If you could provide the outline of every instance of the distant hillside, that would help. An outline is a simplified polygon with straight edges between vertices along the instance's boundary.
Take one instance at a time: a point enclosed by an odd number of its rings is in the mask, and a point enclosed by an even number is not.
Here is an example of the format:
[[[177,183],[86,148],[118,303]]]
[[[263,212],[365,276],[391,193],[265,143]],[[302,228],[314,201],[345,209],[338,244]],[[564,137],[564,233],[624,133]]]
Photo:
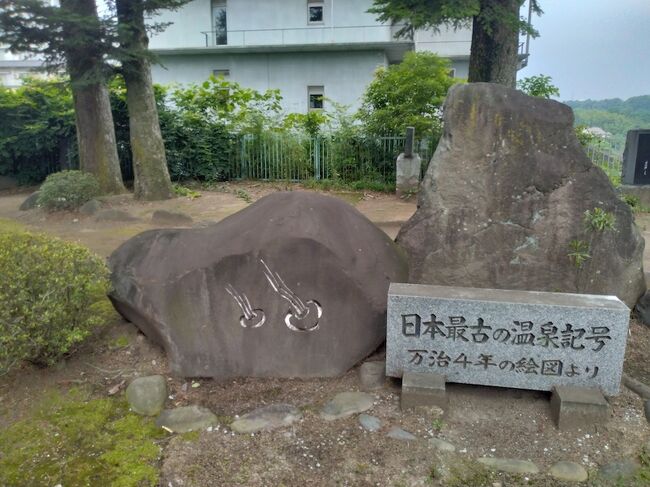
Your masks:
[[[623,150],[627,131],[631,129],[642,128],[650,128],[650,95],[644,95],[630,98],[624,101],[618,98],[614,99],[575,101],[565,101],[565,103],[573,108],[577,125],[585,125],[591,127],[599,127],[613,134],[611,141],[613,145]]]

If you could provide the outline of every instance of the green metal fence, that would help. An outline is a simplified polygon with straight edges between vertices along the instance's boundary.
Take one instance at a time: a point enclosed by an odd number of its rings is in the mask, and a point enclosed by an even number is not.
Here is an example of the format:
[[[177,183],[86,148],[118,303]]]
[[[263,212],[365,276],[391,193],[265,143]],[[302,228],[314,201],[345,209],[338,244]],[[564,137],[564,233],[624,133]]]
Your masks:
[[[236,149],[231,158],[230,177],[234,179],[275,180],[300,181],[310,179],[335,179],[347,182],[369,180],[391,183],[395,181],[395,162],[404,145],[404,137],[334,137],[322,136],[310,138],[287,134],[275,134],[271,133],[259,136],[245,135],[239,138]],[[415,151],[419,153],[424,162],[429,160],[435,147],[430,139],[415,140]]]

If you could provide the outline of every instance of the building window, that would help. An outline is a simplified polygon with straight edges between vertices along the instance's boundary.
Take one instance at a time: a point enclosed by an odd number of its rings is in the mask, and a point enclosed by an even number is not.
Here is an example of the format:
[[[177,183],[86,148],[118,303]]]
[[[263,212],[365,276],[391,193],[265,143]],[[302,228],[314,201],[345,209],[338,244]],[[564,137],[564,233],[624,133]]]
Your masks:
[[[322,24],[324,21],[324,3],[321,1],[308,1],[308,24]]]
[[[308,107],[309,111],[321,111],[324,107],[324,86],[308,86]]]
[[[230,70],[228,69],[215,69],[213,70],[213,74],[216,78],[221,77],[227,80],[230,76]]]
[[[216,45],[227,45],[227,17],[226,0],[212,0],[212,27],[214,39]]]

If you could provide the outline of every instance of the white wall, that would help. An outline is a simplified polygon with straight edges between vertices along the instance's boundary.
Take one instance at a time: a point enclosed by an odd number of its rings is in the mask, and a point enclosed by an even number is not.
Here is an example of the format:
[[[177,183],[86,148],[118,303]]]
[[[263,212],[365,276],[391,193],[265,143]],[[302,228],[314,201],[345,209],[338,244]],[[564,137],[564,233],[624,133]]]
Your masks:
[[[202,82],[209,77],[214,69],[230,69],[230,80],[240,83],[243,86],[261,91],[272,88],[281,89],[283,111],[288,112],[307,113],[307,86],[324,86],[325,97],[355,109],[360,106],[362,93],[373,78],[377,66],[386,66],[386,57],[382,51],[352,51],[350,52],[317,52],[215,54],[161,56],[161,60],[168,70],[160,66],[154,66],[152,72],[154,81],[163,84],[178,83],[185,84]]]
[[[425,51],[433,52],[443,57],[452,57],[469,56],[471,44],[472,31],[471,27],[455,30],[449,27],[441,27],[438,32],[431,30],[422,30],[416,31],[414,37],[415,48],[416,52]]]
[[[175,11],[164,11],[152,18],[151,22],[172,23],[163,32],[151,35],[150,46],[153,49],[161,49],[191,47],[205,47],[205,38],[200,31],[212,31],[211,8],[211,0],[194,0]]]
[[[389,42],[391,38],[390,26],[379,24],[374,15],[366,13],[372,4],[372,0],[324,0],[324,20],[322,24],[309,25],[307,14],[307,0],[227,0],[227,25],[229,46],[242,46],[328,43]],[[206,41],[202,31],[211,31],[211,0],[194,0],[175,12],[165,12],[153,18],[155,22],[173,22],[164,32],[152,35],[151,44],[152,49],[164,49],[198,47],[205,47]],[[214,45],[213,39],[209,39],[209,46]]]

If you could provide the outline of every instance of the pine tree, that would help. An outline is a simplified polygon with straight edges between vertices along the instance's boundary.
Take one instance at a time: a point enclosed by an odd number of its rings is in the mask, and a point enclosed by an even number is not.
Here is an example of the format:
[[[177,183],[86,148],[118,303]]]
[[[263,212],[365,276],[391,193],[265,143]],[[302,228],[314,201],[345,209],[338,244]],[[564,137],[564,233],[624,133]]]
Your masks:
[[[535,31],[519,15],[519,10],[525,0],[374,0],[374,6],[368,11],[378,14],[380,20],[387,22],[406,22],[406,26],[399,31],[397,35],[407,35],[412,33],[414,29],[423,28],[437,29],[444,25],[456,28],[472,25],[472,36],[468,82],[494,82],[515,88],[518,59],[518,47],[520,31],[536,35]],[[537,15],[542,13],[537,0],[530,0],[532,9]]]
[[[0,0],[0,42],[8,45],[12,52],[37,54],[43,57],[46,66],[51,70],[57,70],[64,66],[69,74],[74,103],[80,165],[81,169],[96,176],[103,193],[119,193],[124,191],[116,145],[113,121],[106,84],[108,70],[104,62],[103,26],[98,17],[94,0],[60,0],[60,7],[38,0]]]
[[[148,49],[148,40],[144,17],[146,12],[162,8],[175,8],[185,2],[176,0],[162,0],[153,2],[144,0],[115,0],[117,19],[117,38],[120,44],[116,56],[121,62],[121,72],[124,78],[127,92],[130,137],[135,180],[133,185],[136,199],[157,200],[172,198],[174,194],[167,166],[164,144],[161,133],[151,77],[150,61],[152,57]]]

